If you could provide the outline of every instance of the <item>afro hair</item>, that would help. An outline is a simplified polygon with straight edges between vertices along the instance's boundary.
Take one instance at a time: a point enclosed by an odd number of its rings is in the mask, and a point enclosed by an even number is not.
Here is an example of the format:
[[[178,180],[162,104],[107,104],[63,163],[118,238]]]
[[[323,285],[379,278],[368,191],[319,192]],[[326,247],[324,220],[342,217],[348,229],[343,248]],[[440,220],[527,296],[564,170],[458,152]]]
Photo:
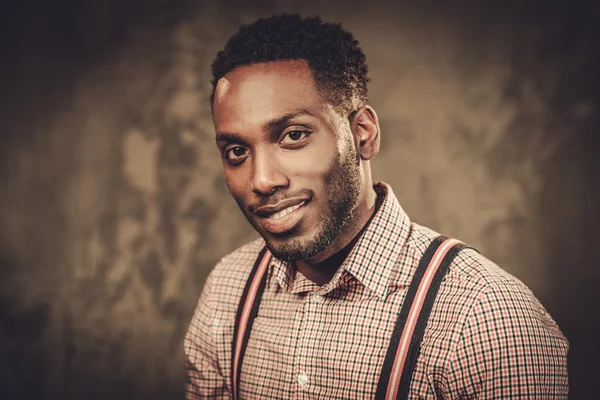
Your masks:
[[[213,105],[215,90],[218,81],[229,72],[240,66],[277,61],[294,60],[306,60],[312,72],[317,87],[325,98],[339,111],[348,113],[368,102],[367,84],[368,80],[368,69],[365,55],[353,35],[342,29],[340,24],[323,22],[318,16],[301,17],[297,14],[276,14],[267,18],[261,18],[250,24],[241,26],[239,30],[217,54],[212,64],[212,91],[210,99],[211,106]]]

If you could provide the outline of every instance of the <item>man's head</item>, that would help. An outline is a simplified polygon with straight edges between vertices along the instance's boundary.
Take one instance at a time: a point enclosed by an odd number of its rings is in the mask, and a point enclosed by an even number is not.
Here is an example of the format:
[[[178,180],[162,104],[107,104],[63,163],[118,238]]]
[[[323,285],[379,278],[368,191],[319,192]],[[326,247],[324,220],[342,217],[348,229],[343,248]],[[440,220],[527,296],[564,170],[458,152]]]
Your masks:
[[[364,223],[364,207],[372,192],[369,161],[377,152],[379,145],[379,128],[375,112],[367,104],[367,68],[364,55],[353,37],[338,25],[324,23],[315,17],[302,18],[296,15],[282,15],[259,20],[240,29],[217,56],[213,64],[213,92],[211,99],[218,146],[222,154],[226,182],[230,191],[248,220],[263,237],[276,258],[291,260],[304,260],[328,256],[348,243]]]

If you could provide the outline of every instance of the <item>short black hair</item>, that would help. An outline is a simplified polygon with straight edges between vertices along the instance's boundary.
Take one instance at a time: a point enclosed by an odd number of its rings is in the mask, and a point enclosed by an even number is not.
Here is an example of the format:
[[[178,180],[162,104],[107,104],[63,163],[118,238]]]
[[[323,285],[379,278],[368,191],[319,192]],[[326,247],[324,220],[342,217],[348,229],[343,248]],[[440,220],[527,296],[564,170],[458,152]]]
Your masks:
[[[266,18],[261,18],[250,24],[241,26],[239,30],[218,53],[212,64],[212,92],[210,98],[211,108],[214,103],[215,89],[218,81],[229,72],[240,66],[276,61],[293,60],[306,60],[313,74],[317,87],[325,98],[339,111],[350,112],[360,103],[368,103],[367,80],[368,69],[365,55],[353,35],[343,29],[340,24],[324,22],[317,16],[309,16],[303,17],[297,14],[275,14]]]

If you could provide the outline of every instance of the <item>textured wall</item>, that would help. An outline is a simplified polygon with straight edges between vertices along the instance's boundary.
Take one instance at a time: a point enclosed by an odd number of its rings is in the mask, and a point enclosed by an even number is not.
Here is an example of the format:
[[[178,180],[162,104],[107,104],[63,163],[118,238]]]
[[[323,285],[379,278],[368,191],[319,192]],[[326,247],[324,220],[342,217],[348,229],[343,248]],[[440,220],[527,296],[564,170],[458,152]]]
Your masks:
[[[363,4],[337,6],[285,1],[259,2],[242,8],[231,2],[179,3],[105,0],[92,2],[31,2],[13,6],[2,16],[9,35],[3,37],[2,89],[0,211],[0,369],[2,398],[161,398],[182,396],[183,379],[182,339],[206,275],[218,259],[255,235],[231,199],[224,184],[208,105],[210,61],[238,25],[274,11],[298,10],[341,22],[358,37],[367,54],[371,71],[370,97],[382,123],[383,150],[372,164],[375,179],[389,182],[413,220],[468,242],[529,285],[559,323],[572,343],[570,358],[573,398],[584,398],[594,372],[592,360],[600,355],[597,337],[600,317],[588,311],[598,304],[598,199],[598,88],[594,69],[600,65],[593,22],[599,14],[585,3],[547,3],[542,10],[533,2],[473,7],[464,1],[445,8],[431,4],[376,7]]]

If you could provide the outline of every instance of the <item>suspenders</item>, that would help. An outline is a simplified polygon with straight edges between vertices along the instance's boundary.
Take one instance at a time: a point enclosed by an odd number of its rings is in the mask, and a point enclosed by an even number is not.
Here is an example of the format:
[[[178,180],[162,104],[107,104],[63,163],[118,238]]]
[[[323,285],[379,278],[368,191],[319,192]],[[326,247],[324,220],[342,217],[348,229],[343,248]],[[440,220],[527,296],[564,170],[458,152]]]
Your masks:
[[[241,365],[254,320],[258,312],[259,305],[266,282],[266,272],[270,262],[271,254],[265,247],[259,254],[250,275],[242,295],[237,314],[235,324],[233,340],[232,365],[232,384],[233,400],[238,400],[239,388],[239,381],[241,373]]]
[[[466,246],[458,240],[439,236],[428,247],[419,263],[398,316],[389,344],[378,383],[375,398],[377,400],[407,399],[410,384],[421,341],[441,282],[453,259]],[[253,322],[258,312],[261,299],[266,283],[267,271],[271,258],[271,253],[264,247],[259,255],[251,272],[242,295],[235,322],[232,350],[232,385],[233,399],[238,400],[241,368]]]
[[[457,240],[440,236],[435,239],[426,250],[419,263],[398,316],[390,341],[382,369],[375,397],[378,400],[407,399],[410,384],[421,341],[441,282],[455,256],[466,246]]]

